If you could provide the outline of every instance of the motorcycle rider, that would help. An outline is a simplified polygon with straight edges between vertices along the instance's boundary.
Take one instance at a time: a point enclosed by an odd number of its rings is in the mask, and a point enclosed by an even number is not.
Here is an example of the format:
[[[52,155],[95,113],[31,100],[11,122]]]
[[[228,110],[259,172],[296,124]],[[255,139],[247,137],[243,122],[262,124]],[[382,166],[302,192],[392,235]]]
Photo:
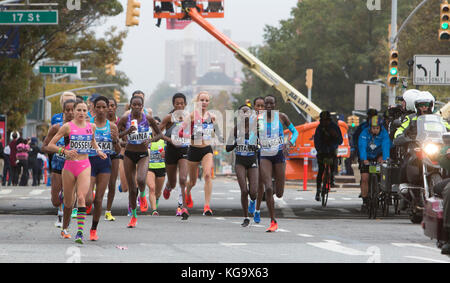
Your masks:
[[[369,122],[369,126],[362,131],[358,141],[359,157],[361,161],[360,165],[361,173],[361,195],[363,200],[362,211],[367,207],[369,178],[369,167],[370,161],[376,161],[380,164],[382,160],[386,161],[390,156],[391,141],[387,132],[382,125],[383,123],[381,118],[377,116],[373,116]]]
[[[419,116],[433,113],[435,100],[431,93],[424,91],[426,92],[421,92],[414,102],[416,113],[405,116],[405,117],[401,125],[397,130],[394,136],[394,144],[397,146],[408,145],[411,141],[415,141],[417,133],[417,120]],[[421,183],[420,177],[421,175],[421,167],[415,154],[407,154],[406,158],[403,159],[403,163],[401,167],[401,178],[403,183],[406,179],[408,183],[419,185]],[[450,129],[450,125],[446,122],[444,122],[447,129]]]

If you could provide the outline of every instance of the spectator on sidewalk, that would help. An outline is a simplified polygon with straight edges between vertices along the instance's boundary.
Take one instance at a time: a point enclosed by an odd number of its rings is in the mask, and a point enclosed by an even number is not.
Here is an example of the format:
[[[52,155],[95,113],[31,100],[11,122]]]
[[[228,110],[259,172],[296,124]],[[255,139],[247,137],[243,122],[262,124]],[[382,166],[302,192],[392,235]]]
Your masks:
[[[19,136],[18,132],[13,132],[11,136],[13,140],[9,143],[10,151],[10,159],[11,173],[12,185],[17,187],[18,183],[18,175],[19,177],[18,170],[17,161],[16,157],[17,151],[16,149],[18,137]]]
[[[32,172],[32,186],[38,186],[39,176],[39,166],[37,156],[41,151],[38,145],[38,141],[36,137],[31,138],[30,146],[30,150],[28,154],[28,167]]]
[[[3,180],[3,176],[2,172],[3,174],[4,162],[4,155],[3,150],[4,152],[3,142],[3,138],[1,134],[0,135],[0,175],[2,178]]]
[[[46,168],[44,168],[46,161],[48,165],[48,163],[47,159],[45,155],[41,153],[39,153],[37,154],[38,172],[38,186],[40,185],[40,181],[42,180],[43,173],[45,169]]]
[[[16,158],[18,161],[18,176],[20,176],[20,179],[19,186],[27,186],[28,184],[29,173],[28,170],[28,159],[30,148],[29,144],[28,144],[27,140],[22,139],[18,139],[17,145],[16,150],[17,148]]]
[[[7,179],[8,181],[8,186],[11,186],[12,180],[12,173],[10,163],[10,148],[8,144],[4,149],[3,152],[4,160],[4,164],[2,178],[2,186],[5,186],[6,184]]]

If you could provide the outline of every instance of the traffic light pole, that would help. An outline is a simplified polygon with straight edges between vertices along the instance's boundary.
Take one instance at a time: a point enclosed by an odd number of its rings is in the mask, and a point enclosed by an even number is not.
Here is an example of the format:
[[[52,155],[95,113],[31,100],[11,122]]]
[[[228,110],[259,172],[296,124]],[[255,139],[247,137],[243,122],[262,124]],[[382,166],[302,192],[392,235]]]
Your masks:
[[[390,51],[395,50],[397,45],[396,41],[393,41],[394,38],[397,38],[397,10],[398,4],[397,0],[392,0],[391,17],[391,26]],[[395,85],[394,87],[389,88],[388,105],[392,105],[395,104],[396,89]]]

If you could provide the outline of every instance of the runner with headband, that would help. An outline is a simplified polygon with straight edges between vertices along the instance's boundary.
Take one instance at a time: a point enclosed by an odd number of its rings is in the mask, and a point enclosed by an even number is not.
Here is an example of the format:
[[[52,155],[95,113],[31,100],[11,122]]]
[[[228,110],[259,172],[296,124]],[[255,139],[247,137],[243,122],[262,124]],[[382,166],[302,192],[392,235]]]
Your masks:
[[[148,211],[148,203],[145,196],[146,180],[148,169],[149,160],[148,147],[149,143],[161,139],[161,133],[154,119],[151,115],[145,115],[142,111],[144,103],[143,99],[138,96],[133,96],[130,101],[131,110],[129,115],[121,118],[118,124],[118,128],[120,133],[119,137],[127,140],[124,157],[124,165],[129,191],[129,205],[132,211],[131,219],[127,227],[130,228],[135,228],[137,223],[136,203],[138,195],[138,191],[140,192],[139,196],[141,212]]]
[[[66,159],[62,173],[64,196],[64,220],[61,234],[63,238],[71,238],[67,230],[69,224],[70,218],[67,217],[74,203],[75,189],[75,184],[77,188],[76,192],[78,204],[78,211],[77,215],[78,229],[77,233],[75,237],[75,242],[83,244],[83,233],[86,214],[86,202],[90,184],[91,167],[88,156],[93,148],[102,159],[108,158],[100,149],[97,144],[94,137],[96,130],[96,126],[86,121],[87,113],[87,105],[83,102],[76,102],[74,106],[75,115],[73,120],[63,125],[49,143],[48,150],[54,153],[65,154]],[[65,141],[65,147],[58,147],[56,144],[63,137]]]

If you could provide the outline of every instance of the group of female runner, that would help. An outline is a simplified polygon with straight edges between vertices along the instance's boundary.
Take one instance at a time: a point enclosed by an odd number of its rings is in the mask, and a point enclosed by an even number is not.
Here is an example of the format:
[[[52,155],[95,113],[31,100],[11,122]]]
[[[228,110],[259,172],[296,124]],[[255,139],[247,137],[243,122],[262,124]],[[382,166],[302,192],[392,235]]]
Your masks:
[[[68,99],[63,102],[62,121],[51,127],[44,143],[44,150],[53,154],[52,165],[52,202],[55,207],[63,207],[63,213],[58,213],[59,217],[63,216],[61,235],[64,238],[72,238],[68,231],[72,209],[76,199],[78,208],[76,242],[83,243],[84,239],[83,233],[86,216],[86,208],[93,204],[93,217],[89,240],[98,241],[97,229],[102,209],[102,202],[107,187],[109,188],[105,219],[112,221],[111,208],[114,197],[117,178],[120,174],[121,183],[118,190],[129,193],[129,214],[131,218],[127,228],[134,228],[137,224],[137,201],[142,212],[148,211],[148,205],[145,190],[147,184],[150,192],[149,200],[153,215],[158,215],[157,209],[160,195],[167,199],[176,187],[178,174],[178,205],[176,215],[187,221],[190,215],[187,209],[193,207],[191,190],[196,185],[200,164],[203,170],[205,201],[203,215],[213,215],[210,203],[212,194],[213,142],[213,135],[221,137],[215,116],[208,109],[210,97],[206,91],[198,93],[193,101],[197,104],[192,113],[186,111],[187,104],[186,97],[178,92],[172,98],[173,110],[161,120],[152,116],[151,109],[144,109],[144,94],[136,90],[130,101],[130,109],[120,118],[116,117],[117,101],[99,95],[93,102],[92,109],[81,99]],[[278,227],[275,219],[273,193],[282,198],[284,192],[285,172],[285,155],[290,144],[294,144],[298,134],[286,115],[275,110],[276,100],[273,96],[255,98],[254,103],[255,112],[249,105],[243,105],[239,109],[246,119],[239,119],[228,142],[227,151],[236,150],[236,173],[241,191],[241,201],[245,219],[241,226],[245,227],[249,225],[248,211],[254,215],[254,222],[260,223],[260,207],[264,192],[271,220],[268,232],[276,231]],[[285,144],[283,126],[287,127],[292,133],[290,140]],[[167,180],[163,193],[163,187],[167,173]],[[256,124],[257,131],[250,130]],[[250,205],[247,203],[250,194]]]

